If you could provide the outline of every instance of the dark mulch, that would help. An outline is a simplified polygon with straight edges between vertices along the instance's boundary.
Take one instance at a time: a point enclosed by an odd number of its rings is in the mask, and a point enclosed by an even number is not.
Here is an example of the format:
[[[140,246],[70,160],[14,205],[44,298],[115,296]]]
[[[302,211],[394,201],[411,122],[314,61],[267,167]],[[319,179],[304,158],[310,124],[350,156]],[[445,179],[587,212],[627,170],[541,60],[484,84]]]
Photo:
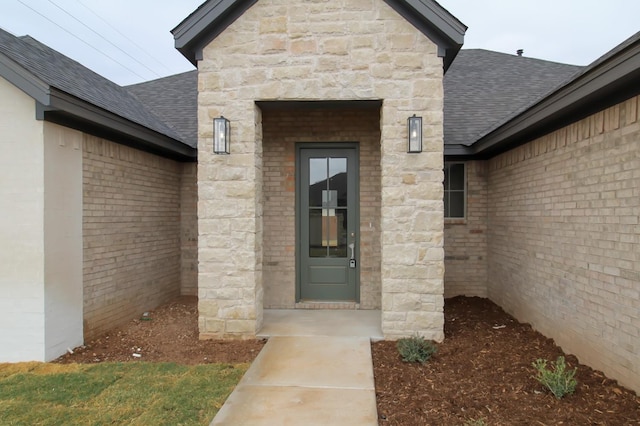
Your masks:
[[[576,393],[558,401],[531,377],[536,373],[530,365],[537,358],[554,360],[563,353],[553,342],[536,332],[527,324],[520,324],[487,299],[459,297],[447,300],[445,306],[445,341],[438,345],[438,353],[425,365],[405,363],[401,361],[394,342],[379,342],[372,345],[378,407],[380,425],[462,425],[472,420],[484,419],[487,425],[640,425],[640,398],[601,373],[579,363],[573,355],[565,356],[571,367],[578,366]],[[60,358],[57,362],[94,363],[108,361],[136,361],[173,362],[186,364],[251,362],[263,347],[264,341],[203,341],[198,339],[197,320],[197,297],[181,297],[149,313],[148,319],[135,319]]]
[[[487,299],[458,297],[445,301],[445,341],[438,345],[438,353],[425,365],[403,363],[393,342],[385,341],[372,344],[377,401],[380,425],[454,425],[475,424],[498,425],[640,425],[640,398],[633,392],[621,386],[601,373],[578,363],[576,356],[564,355],[570,367],[578,367],[576,392],[559,400],[545,390],[533,377],[535,372],[531,364],[538,358],[556,360],[563,352],[554,342],[535,331],[527,324],[521,324]],[[484,418],[484,423],[472,423]]]

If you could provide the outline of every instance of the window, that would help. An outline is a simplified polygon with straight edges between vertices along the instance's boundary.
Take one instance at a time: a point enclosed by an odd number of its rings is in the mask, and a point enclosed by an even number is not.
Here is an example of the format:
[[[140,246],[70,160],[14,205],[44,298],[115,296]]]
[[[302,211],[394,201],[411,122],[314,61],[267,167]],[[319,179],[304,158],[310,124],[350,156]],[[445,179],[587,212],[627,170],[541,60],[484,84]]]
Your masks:
[[[465,213],[466,188],[465,181],[465,163],[445,163],[444,174],[444,202],[445,218],[465,218]]]

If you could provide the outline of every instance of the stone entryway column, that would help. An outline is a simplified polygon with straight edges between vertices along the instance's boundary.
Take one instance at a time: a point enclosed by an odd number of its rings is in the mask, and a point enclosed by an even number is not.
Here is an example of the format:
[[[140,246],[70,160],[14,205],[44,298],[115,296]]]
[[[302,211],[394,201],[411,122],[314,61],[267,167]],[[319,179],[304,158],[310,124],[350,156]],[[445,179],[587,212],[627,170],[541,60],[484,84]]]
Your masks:
[[[382,117],[381,167],[382,171],[382,242],[382,328],[385,338],[395,339],[416,334],[441,342],[444,337],[443,295],[444,269],[443,234],[444,228],[443,205],[443,149],[442,92],[441,79],[426,79],[421,82],[414,82],[413,98],[400,101],[396,103],[384,102]],[[423,118],[423,152],[418,154],[407,154],[406,119],[415,113]],[[420,106],[431,106],[428,110],[420,110]]]
[[[253,338],[262,325],[263,299],[262,274],[262,137],[261,112],[254,102],[228,102],[223,111],[213,107],[208,107],[208,117],[199,117],[198,210],[198,270],[199,322],[200,338]],[[223,115],[231,122],[231,155],[217,155],[212,152],[213,137],[212,118]]]

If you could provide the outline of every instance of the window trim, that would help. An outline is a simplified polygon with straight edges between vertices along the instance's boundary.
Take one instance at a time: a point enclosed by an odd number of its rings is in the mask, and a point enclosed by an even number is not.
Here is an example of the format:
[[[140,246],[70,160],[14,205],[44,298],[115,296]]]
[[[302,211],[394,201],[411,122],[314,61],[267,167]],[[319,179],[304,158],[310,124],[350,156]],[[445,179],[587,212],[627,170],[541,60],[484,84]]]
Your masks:
[[[461,161],[445,161],[444,163],[443,175],[447,176],[444,172],[447,167],[454,165],[461,164],[463,167],[463,190],[455,190],[447,189],[447,182],[445,181],[443,176],[443,209],[444,219],[448,222],[465,222],[468,216],[467,207],[468,184],[467,169],[468,171],[467,162]],[[459,217],[446,216],[446,210],[444,207],[445,202],[453,191],[457,193],[462,192],[463,194],[463,215]]]

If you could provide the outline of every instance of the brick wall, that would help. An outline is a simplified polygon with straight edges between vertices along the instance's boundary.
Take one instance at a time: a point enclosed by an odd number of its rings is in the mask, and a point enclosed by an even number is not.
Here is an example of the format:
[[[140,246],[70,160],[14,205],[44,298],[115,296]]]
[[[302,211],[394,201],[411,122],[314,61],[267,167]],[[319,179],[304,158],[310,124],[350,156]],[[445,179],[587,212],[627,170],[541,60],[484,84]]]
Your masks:
[[[198,263],[197,252],[198,248],[197,197],[197,163],[182,163],[182,168],[180,192],[180,218],[181,232],[180,236],[181,246],[181,295],[197,296],[198,292],[197,283]]]
[[[640,123],[638,119],[638,96],[497,157],[489,161],[489,297],[520,319],[526,321],[583,361],[640,392],[640,186]]]
[[[90,338],[163,303],[180,293],[181,267],[181,164],[102,139],[84,134],[83,147],[83,236],[84,322],[84,338]]]
[[[295,142],[359,142],[360,150],[360,229],[359,233],[361,266],[360,285],[360,307],[364,309],[380,309],[380,131],[380,116],[377,110],[370,110],[263,111],[263,180],[264,208],[263,218],[264,228],[264,308],[293,308],[295,304],[295,154]]]
[[[445,286],[444,291],[445,297],[451,297],[459,295],[487,297],[487,188],[486,161],[470,161],[465,163],[466,179],[466,210],[464,219],[445,219],[444,243],[445,257]]]

